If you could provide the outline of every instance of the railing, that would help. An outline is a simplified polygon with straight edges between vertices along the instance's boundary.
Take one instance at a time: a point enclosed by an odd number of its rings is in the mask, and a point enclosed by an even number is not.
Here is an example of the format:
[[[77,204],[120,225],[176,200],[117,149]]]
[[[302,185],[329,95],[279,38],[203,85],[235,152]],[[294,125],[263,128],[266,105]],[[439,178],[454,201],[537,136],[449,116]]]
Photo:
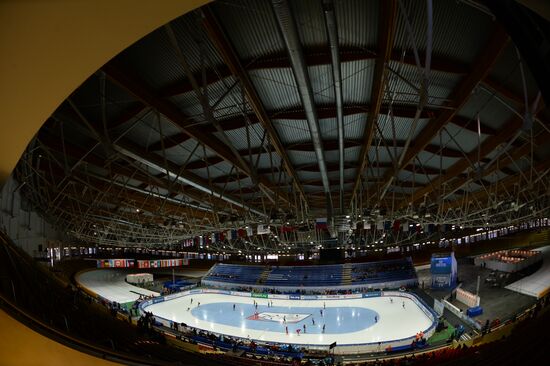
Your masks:
[[[33,276],[39,273],[42,280],[47,279],[51,280],[54,287],[58,280],[46,270],[40,267],[27,257],[26,253],[20,253],[18,248],[11,244],[3,234],[0,237],[0,245],[5,252],[5,264],[9,264],[12,269],[11,275],[16,277],[17,280],[15,284],[10,278],[11,289],[4,289],[9,293],[5,294],[0,291],[0,307],[8,314],[42,335],[69,347],[76,351],[85,353],[105,360],[132,365],[158,365],[163,364],[152,360],[145,362],[137,357],[122,353],[90,343],[84,340],[65,333],[33,315],[27,309],[23,309],[20,303],[33,297],[25,296],[20,296],[25,292],[22,292],[27,285],[40,286],[45,286],[37,281],[32,284],[28,283]],[[64,327],[68,331],[72,329],[67,319],[63,314],[62,318],[56,318],[61,321],[59,325],[60,328]],[[34,302],[44,305],[42,298],[34,298]],[[28,266],[32,266],[36,273],[30,273]],[[25,271],[26,277],[21,277],[21,271]],[[19,291],[16,297],[16,287]],[[34,292],[32,296],[39,296]],[[13,300],[8,299],[13,295]]]
[[[126,354],[119,353],[111,350],[94,345],[80,339],[75,338],[52,327],[24,311],[2,295],[0,293],[0,307],[15,318],[20,322],[28,326],[42,335],[56,341],[77,351],[81,352],[106,360],[129,365],[157,365],[160,363],[148,362],[144,362],[141,359],[132,357]]]

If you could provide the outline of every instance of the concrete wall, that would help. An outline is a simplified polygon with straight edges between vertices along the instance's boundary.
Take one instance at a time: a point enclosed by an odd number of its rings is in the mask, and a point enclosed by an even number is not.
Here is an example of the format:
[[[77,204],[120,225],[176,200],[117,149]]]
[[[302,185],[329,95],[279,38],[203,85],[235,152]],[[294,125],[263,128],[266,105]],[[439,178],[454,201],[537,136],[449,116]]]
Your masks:
[[[14,242],[32,256],[37,256],[39,245],[42,245],[43,250],[48,247],[48,241],[56,241],[62,239],[62,235],[57,231],[36,212],[29,209],[30,205],[22,200],[19,184],[11,175],[6,181],[0,192],[0,227],[11,237]]]

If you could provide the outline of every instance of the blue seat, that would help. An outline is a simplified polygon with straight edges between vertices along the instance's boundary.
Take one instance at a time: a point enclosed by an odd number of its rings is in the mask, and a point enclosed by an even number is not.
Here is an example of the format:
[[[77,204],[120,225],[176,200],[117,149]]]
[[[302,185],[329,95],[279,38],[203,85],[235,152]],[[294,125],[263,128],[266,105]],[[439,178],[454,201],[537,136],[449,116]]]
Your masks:
[[[205,280],[241,285],[261,285],[272,288],[283,287],[334,287],[343,285],[344,271],[344,265],[340,264],[334,265],[292,266],[278,266],[270,269],[267,276],[263,282],[258,282],[267,267],[254,265],[218,264],[212,268]],[[416,280],[416,273],[410,258],[383,261],[351,264],[351,285],[373,285],[394,282]]]

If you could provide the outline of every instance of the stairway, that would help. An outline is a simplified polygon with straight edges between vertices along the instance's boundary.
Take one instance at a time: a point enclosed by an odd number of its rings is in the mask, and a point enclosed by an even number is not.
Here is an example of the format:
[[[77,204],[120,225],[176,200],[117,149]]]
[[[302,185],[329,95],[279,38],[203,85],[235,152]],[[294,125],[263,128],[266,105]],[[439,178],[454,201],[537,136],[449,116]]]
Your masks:
[[[257,281],[256,280],[256,284],[261,285],[263,285],[266,281],[271,271],[271,269],[270,268],[266,268],[260,275]]]
[[[352,284],[352,280],[351,273],[352,265],[347,263],[343,265],[342,276],[342,285],[350,285]]]

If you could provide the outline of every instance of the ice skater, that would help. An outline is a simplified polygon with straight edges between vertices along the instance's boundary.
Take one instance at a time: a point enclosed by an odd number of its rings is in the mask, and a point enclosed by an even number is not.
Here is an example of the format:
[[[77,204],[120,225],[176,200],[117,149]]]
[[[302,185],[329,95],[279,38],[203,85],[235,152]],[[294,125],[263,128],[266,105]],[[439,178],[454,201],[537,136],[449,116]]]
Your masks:
[[[200,302],[198,302],[197,305],[198,308],[200,306]]]
[[[190,304],[194,303],[193,302],[193,298],[190,298]]]
[[[289,334],[288,330],[288,326],[285,326],[285,331],[287,336]]]
[[[306,325],[304,324],[303,327],[303,331],[305,335],[306,332]]]
[[[393,304],[393,298],[390,297],[390,303]]]
[[[325,333],[325,324],[323,324],[322,329],[322,333]]]
[[[377,323],[378,319],[378,318],[376,315],[374,318],[374,322]]]
[[[297,330],[296,328],[296,332],[299,337],[301,330],[299,327]]]
[[[323,309],[320,309],[320,314],[322,318],[323,316]]]
[[[315,326],[315,321],[313,317],[312,320],[312,325]]]
[[[326,309],[326,304],[324,301],[323,305],[323,309]]]
[[[286,323],[286,316],[283,316],[283,323]]]
[[[233,304],[233,310],[234,312],[236,308],[236,304]]]
[[[403,300],[402,305],[403,309],[405,309],[405,303]]]

